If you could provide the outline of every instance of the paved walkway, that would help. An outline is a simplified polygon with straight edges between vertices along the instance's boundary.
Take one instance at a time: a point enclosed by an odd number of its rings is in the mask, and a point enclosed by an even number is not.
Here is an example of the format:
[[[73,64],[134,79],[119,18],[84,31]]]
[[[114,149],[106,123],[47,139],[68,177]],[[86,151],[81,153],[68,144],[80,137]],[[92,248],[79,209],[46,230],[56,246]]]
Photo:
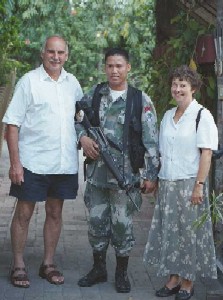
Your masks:
[[[84,185],[82,172],[80,172],[80,187],[78,197],[76,201],[66,201],[64,206],[63,217],[63,227],[55,259],[59,269],[63,271],[65,278],[65,283],[61,286],[50,285],[49,283],[38,276],[38,269],[42,260],[43,248],[43,236],[42,232],[44,219],[45,215],[44,210],[44,204],[38,204],[35,209],[31,222],[25,254],[26,262],[31,282],[31,286],[27,289],[15,288],[10,284],[8,277],[11,262],[10,237],[10,224],[15,205],[15,200],[8,196],[8,192],[10,183],[8,177],[9,159],[6,145],[4,141],[2,156],[0,159],[0,300],[91,300],[153,300],[160,299],[154,296],[155,289],[161,287],[166,278],[157,278],[153,269],[146,270],[142,262],[142,257],[153,211],[153,199],[148,197],[144,198],[143,205],[140,213],[134,217],[136,244],[131,254],[129,270],[129,275],[132,286],[132,291],[128,294],[117,294],[114,287],[115,259],[113,249],[109,247],[107,260],[108,272],[108,282],[94,286],[90,288],[80,288],[77,284],[77,280],[88,271],[92,264],[92,255],[87,236],[87,212],[83,202],[83,197]],[[218,290],[222,290],[222,287],[218,281],[209,280],[205,281],[197,280],[195,287],[195,294],[192,300],[206,300],[206,293]],[[207,298],[215,300],[223,300],[223,296]],[[169,297],[168,300],[174,299],[174,297]]]

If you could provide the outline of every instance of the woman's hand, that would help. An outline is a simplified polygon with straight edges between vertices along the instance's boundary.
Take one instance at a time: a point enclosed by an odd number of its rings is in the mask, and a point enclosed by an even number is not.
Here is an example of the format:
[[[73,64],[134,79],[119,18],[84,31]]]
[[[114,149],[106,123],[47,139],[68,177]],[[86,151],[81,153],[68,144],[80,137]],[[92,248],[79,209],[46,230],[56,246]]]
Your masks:
[[[203,201],[203,186],[202,184],[198,184],[196,183],[193,190],[191,199],[191,203],[194,205],[198,205],[202,203]]]
[[[144,180],[142,185],[141,186],[142,193],[146,194],[149,193],[155,193],[155,192],[157,188],[157,181]]]

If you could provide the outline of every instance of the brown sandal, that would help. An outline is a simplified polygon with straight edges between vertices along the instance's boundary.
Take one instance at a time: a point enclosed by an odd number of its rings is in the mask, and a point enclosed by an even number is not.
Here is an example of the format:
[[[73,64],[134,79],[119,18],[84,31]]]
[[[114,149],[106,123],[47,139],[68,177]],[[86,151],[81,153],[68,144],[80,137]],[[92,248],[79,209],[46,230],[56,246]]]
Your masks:
[[[30,285],[29,279],[27,275],[27,272],[25,268],[24,268],[17,267],[12,270],[11,269],[10,280],[13,286],[18,287],[24,288],[28,288]],[[16,271],[22,271],[25,273],[14,275]],[[27,283],[25,284],[22,283],[25,281],[27,281]],[[22,284],[20,284],[16,282],[20,282]]]
[[[39,269],[39,276],[44,279],[45,279],[52,284],[59,285],[63,284],[64,283],[64,279],[63,281],[57,281],[53,280],[53,277],[60,277],[64,275],[56,269],[56,265],[52,264],[45,265],[42,263]],[[50,268],[54,268],[54,270],[50,271],[47,274],[46,271],[48,269]]]

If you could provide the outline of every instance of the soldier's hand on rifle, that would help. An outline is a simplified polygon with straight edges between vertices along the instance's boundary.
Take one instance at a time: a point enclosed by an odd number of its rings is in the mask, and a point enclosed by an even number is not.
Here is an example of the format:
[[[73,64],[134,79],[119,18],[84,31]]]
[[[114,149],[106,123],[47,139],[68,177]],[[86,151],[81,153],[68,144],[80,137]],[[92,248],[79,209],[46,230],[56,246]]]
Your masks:
[[[157,181],[144,180],[142,186],[141,184],[141,188],[142,192],[146,194],[149,193],[155,192],[157,188]]]
[[[94,140],[87,136],[83,136],[80,138],[80,142],[84,152],[86,156],[92,158],[90,159],[96,160],[98,158],[99,154],[99,148],[97,144]]]

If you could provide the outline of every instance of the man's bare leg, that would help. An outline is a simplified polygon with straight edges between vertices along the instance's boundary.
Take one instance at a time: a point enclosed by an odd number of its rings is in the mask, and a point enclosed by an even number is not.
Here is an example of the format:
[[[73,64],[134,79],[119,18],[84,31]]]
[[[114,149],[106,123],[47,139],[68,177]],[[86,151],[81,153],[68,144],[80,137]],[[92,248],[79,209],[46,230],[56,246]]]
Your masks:
[[[57,199],[48,198],[45,205],[46,215],[46,217],[44,227],[44,257],[43,264],[46,265],[50,265],[54,264],[54,256],[56,249],[60,236],[62,224],[62,213],[63,203],[64,201]],[[64,278],[62,275],[54,276],[52,277],[52,281],[59,284],[64,282]],[[56,269],[52,267],[45,269],[46,274]]]
[[[25,274],[25,271],[21,269],[26,267],[25,266],[24,259],[23,257],[28,233],[29,224],[34,210],[35,204],[34,202],[24,201],[17,201],[17,202],[14,215],[12,220],[11,227],[11,241],[13,256],[13,266],[12,270],[14,270],[13,276],[17,276],[20,274]],[[15,285],[25,286],[30,283],[27,279],[26,281],[14,281]],[[17,268],[21,268],[20,269],[21,270],[15,270]]]

